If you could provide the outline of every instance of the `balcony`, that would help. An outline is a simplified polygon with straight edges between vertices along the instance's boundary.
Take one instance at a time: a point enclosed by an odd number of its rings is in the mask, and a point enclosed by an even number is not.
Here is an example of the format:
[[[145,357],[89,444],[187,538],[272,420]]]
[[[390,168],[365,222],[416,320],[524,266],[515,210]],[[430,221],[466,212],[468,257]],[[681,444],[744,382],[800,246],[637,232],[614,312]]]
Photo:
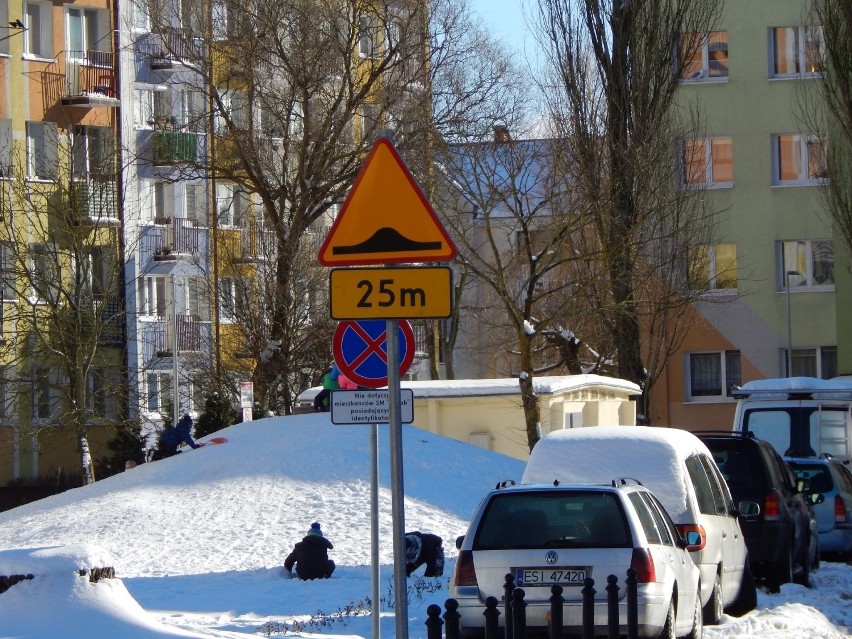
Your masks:
[[[142,59],[147,60],[150,70],[170,72],[195,66],[203,57],[203,39],[193,36],[194,32],[188,29],[169,29],[161,33],[152,33],[138,43],[138,49]]]
[[[144,265],[150,261],[159,262],[175,261],[185,257],[194,257],[203,260],[209,253],[209,228],[198,226],[195,221],[185,217],[175,217],[155,218],[154,225],[145,229],[142,235],[140,248],[141,252],[140,258]]]
[[[198,140],[195,134],[182,131],[179,126],[175,126],[167,121],[156,122],[152,140],[153,156],[153,164],[157,166],[171,166],[188,163],[193,163],[197,160],[198,152]]]
[[[175,339],[175,327],[177,331],[177,342],[178,356],[199,355],[206,353],[210,350],[212,331],[212,325],[210,321],[201,320],[199,316],[179,314],[175,323],[171,318],[161,318],[151,322],[145,322],[142,331],[142,339],[143,357],[146,364],[157,358],[170,358],[174,355]]]
[[[116,108],[121,104],[116,95],[116,55],[111,52],[89,50],[85,51],[65,51],[65,89],[60,102],[65,106],[84,108],[103,107]]]
[[[71,221],[74,225],[85,226],[114,226],[120,223],[118,216],[118,193],[116,180],[110,176],[92,176],[87,178],[83,177],[75,177],[69,192]]]
[[[254,219],[250,219],[236,228],[220,228],[217,234],[220,255],[227,261],[234,265],[252,263],[265,259],[272,254],[275,238],[272,232],[263,228],[262,224]]]

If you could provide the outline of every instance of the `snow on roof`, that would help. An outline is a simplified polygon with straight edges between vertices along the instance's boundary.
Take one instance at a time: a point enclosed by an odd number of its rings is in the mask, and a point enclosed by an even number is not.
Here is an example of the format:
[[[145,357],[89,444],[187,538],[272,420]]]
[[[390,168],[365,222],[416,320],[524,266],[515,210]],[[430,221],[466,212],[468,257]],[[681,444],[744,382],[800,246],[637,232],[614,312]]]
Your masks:
[[[820,397],[827,398],[831,396],[831,391],[838,391],[837,398],[848,398],[852,390],[852,377],[846,376],[826,380],[817,378],[809,377],[774,378],[750,381],[743,384],[742,389],[746,394],[753,393],[758,394],[760,399],[786,399],[789,393],[819,393]]]
[[[601,426],[555,431],[548,434],[537,443],[530,456],[521,483],[551,483],[555,480],[565,483],[609,483],[615,478],[628,477],[637,479],[658,497],[675,522],[686,523],[688,498],[686,469],[680,461],[692,453],[702,452],[712,457],[704,444],[693,434],[680,429],[636,426]]]

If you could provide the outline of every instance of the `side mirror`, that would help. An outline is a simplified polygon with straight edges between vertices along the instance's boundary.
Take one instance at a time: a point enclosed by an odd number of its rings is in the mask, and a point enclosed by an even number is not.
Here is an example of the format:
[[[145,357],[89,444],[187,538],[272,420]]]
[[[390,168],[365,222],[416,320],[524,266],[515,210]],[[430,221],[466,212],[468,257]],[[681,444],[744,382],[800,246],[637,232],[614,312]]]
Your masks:
[[[818,492],[809,492],[808,495],[808,500],[810,504],[815,505],[821,504],[825,501],[825,497],[822,493]]]
[[[702,547],[704,543],[704,540],[700,532],[693,530],[691,530],[686,533],[685,543],[686,541],[687,548],[698,547]]]
[[[457,537],[455,541],[455,545],[456,549],[461,549],[462,545],[466,536],[462,535]]]
[[[746,518],[758,516],[761,511],[759,503],[748,501],[740,501],[737,506],[739,515]]]

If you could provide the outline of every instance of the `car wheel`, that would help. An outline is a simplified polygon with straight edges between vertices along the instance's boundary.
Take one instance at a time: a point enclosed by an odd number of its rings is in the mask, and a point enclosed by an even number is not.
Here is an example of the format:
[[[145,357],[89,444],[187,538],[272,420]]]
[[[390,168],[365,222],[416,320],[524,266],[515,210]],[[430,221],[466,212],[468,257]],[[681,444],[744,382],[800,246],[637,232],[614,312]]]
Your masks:
[[[676,639],[675,626],[675,608],[673,600],[671,600],[669,606],[664,626],[659,636],[659,639]]]
[[[723,611],[723,602],[722,598],[720,576],[716,574],[711,595],[707,603],[703,608],[702,612],[704,625],[719,625]]]
[[[695,602],[693,620],[693,626],[691,632],[686,635],[685,639],[702,639],[703,635],[703,612],[701,604],[700,588],[695,597]]]
[[[727,611],[730,615],[738,617],[746,614],[756,608],[757,604],[757,590],[748,559],[745,563],[739,592],[736,599],[729,607]]]
[[[776,593],[780,592],[780,585],[793,582],[793,557],[792,542],[788,541],[786,551],[780,563],[772,567],[770,575],[767,580],[770,593]]]

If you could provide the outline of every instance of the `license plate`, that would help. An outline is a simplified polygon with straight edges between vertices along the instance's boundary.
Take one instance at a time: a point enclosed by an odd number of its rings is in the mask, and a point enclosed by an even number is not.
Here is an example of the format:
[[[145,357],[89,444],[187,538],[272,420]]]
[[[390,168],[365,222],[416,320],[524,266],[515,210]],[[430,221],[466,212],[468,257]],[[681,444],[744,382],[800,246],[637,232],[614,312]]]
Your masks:
[[[516,585],[527,587],[533,586],[572,585],[582,585],[587,575],[587,568],[570,567],[570,568],[516,569]]]

